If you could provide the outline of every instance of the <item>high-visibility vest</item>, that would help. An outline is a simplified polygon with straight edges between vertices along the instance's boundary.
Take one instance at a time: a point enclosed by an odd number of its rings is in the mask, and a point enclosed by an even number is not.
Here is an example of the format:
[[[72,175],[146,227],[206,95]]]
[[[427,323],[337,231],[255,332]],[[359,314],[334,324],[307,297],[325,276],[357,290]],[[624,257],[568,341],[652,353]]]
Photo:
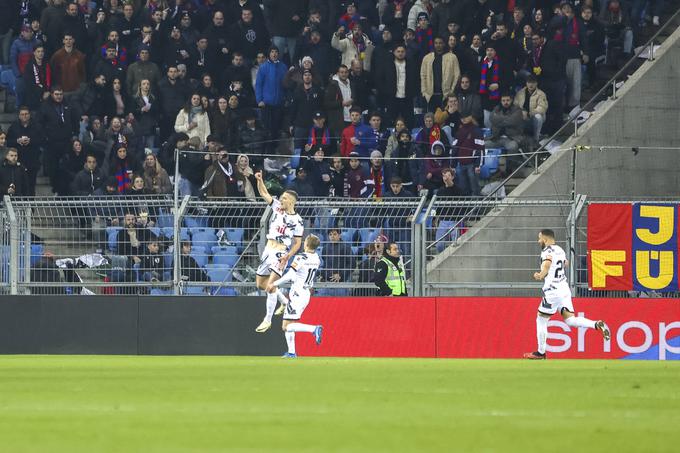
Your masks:
[[[382,256],[381,260],[387,264],[388,271],[385,280],[392,293],[393,296],[397,296],[406,294],[406,290],[405,271],[402,263],[399,262],[398,266],[388,259]]]

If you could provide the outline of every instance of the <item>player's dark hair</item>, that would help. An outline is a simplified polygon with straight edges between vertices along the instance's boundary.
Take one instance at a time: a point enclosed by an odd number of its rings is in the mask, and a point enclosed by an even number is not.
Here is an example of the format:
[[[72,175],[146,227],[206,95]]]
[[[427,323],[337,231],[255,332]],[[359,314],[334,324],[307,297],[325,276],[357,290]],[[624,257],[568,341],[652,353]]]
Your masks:
[[[540,232],[542,236],[548,237],[553,239],[555,238],[555,234],[553,230],[551,229],[542,229]]]
[[[320,246],[320,238],[313,234],[311,234],[307,236],[306,240],[311,248],[315,250]]]
[[[294,198],[296,202],[298,199],[298,195],[296,191],[292,190],[286,190],[282,193],[287,194],[288,194]]]

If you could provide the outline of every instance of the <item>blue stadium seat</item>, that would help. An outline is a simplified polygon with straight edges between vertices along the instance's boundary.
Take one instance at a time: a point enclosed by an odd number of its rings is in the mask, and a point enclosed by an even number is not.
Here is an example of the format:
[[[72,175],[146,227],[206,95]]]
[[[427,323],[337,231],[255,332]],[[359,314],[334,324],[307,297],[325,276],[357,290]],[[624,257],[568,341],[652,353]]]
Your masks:
[[[198,216],[184,216],[184,222],[185,226],[189,228],[204,227],[208,227],[208,217]]]
[[[239,255],[237,247],[233,246],[228,246],[222,247],[218,246],[214,246],[211,250],[213,254],[213,263],[225,266],[233,267],[239,259]]]
[[[150,293],[150,295],[155,296],[160,296],[173,295],[173,290],[169,289],[153,288],[151,288]]]
[[[211,253],[213,247],[217,245],[217,238],[215,234],[208,231],[204,232],[199,232],[192,234],[191,240],[192,244],[192,249],[199,251],[203,251],[206,253]]]
[[[173,228],[174,226],[173,215],[169,214],[162,213],[157,216],[157,220],[156,222],[157,226],[163,229],[168,228]]]
[[[199,252],[192,250],[191,254],[190,254],[195,260],[197,264],[201,267],[205,267],[208,263],[208,255],[206,254],[202,251]]]
[[[354,238],[356,234],[357,230],[356,228],[343,228],[341,234],[341,240],[348,245],[352,246],[354,242]]]
[[[162,231],[160,227],[156,226],[152,227],[149,228],[149,230],[157,237],[155,238],[160,238],[162,235]]]
[[[190,240],[189,229],[183,226],[180,230],[180,240],[183,241],[188,241]],[[163,235],[167,238],[171,239],[174,238],[174,228],[172,227],[167,227],[162,229]]]
[[[377,238],[380,233],[380,228],[362,228],[359,230],[361,239],[361,245],[365,247],[367,245],[373,242]]]
[[[32,268],[41,258],[43,254],[44,248],[45,247],[41,244],[33,244],[32,243],[31,248],[30,264]]]
[[[111,227],[106,227],[107,240],[107,244],[108,248],[111,252],[116,253],[117,251],[117,244],[118,232],[122,230],[122,227],[113,226]]]
[[[296,148],[290,158],[291,168],[296,169],[299,167],[301,154],[301,150],[300,148]]]
[[[232,270],[228,267],[218,267],[214,265],[208,265],[207,273],[210,281],[217,284],[217,285],[210,287],[210,295],[236,296],[236,292],[233,288],[225,285],[224,284],[232,281]]]
[[[187,295],[206,295],[205,291],[205,288],[200,286],[186,286],[184,289],[184,294]]]
[[[242,245],[245,233],[244,228],[228,228],[224,230],[227,236],[227,240],[240,246]]]
[[[174,254],[170,252],[167,252],[163,254],[164,258],[164,262],[165,268],[169,269],[173,269],[174,258]]]
[[[442,241],[437,243],[436,248],[438,252],[441,252],[460,236],[460,230],[464,227],[462,223],[459,227],[455,229],[450,233],[446,235],[447,231],[455,225],[457,221],[441,221],[438,226],[436,233],[436,240],[444,238]]]
[[[499,171],[499,158],[503,152],[503,148],[492,148],[485,150],[485,154],[482,160],[482,164],[480,168],[480,179],[488,179]]]
[[[414,142],[418,134],[422,129],[423,128],[418,127],[417,128],[413,128],[411,131],[411,137]]]

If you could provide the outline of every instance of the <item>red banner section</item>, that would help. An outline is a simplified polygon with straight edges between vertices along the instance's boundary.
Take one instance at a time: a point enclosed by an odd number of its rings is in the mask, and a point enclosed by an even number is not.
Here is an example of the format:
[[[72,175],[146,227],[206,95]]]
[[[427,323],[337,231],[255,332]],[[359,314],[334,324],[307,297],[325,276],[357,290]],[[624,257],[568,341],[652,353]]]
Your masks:
[[[588,234],[587,238],[589,287],[595,289],[622,290],[632,290],[633,263],[632,254],[632,224],[633,210],[631,204],[591,204],[588,209]]]
[[[311,335],[297,334],[296,345],[300,355],[309,356],[380,357],[435,357],[435,298],[313,298],[303,316],[302,322],[324,325],[324,338],[321,346],[316,346]]]
[[[520,358],[522,353],[536,349],[536,330],[535,319],[539,298],[314,298],[305,312],[302,322],[324,325],[325,332],[322,346],[316,346],[310,335],[298,335],[298,353],[303,356],[388,357],[495,358]],[[560,316],[554,316],[549,323],[548,351],[551,358],[593,358],[661,360],[680,359],[680,299],[574,299],[576,313],[594,320],[605,319],[612,332],[612,339],[606,343],[597,331],[590,329],[573,329],[566,325]]]

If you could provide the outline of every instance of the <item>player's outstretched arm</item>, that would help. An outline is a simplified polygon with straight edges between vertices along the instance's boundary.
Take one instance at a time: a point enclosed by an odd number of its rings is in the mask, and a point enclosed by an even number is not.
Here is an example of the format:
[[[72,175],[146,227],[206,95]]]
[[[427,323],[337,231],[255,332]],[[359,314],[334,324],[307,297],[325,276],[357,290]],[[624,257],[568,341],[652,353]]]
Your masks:
[[[264,182],[262,171],[258,171],[255,175],[257,182],[258,191],[263,200],[268,204],[272,204],[273,198],[269,193]]]

